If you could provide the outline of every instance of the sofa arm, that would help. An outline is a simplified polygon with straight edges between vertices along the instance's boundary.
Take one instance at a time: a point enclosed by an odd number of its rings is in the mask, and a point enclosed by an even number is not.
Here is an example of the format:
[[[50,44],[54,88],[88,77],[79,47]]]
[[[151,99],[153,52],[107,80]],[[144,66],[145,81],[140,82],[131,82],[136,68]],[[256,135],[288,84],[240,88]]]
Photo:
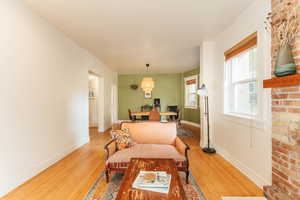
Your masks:
[[[114,154],[117,150],[116,142],[116,138],[113,139],[107,143],[104,147],[104,148],[106,151],[106,159],[107,161],[109,157]]]
[[[186,157],[187,157],[187,151],[191,148],[186,144],[178,137],[177,137],[175,141],[175,146],[178,151],[183,155]]]

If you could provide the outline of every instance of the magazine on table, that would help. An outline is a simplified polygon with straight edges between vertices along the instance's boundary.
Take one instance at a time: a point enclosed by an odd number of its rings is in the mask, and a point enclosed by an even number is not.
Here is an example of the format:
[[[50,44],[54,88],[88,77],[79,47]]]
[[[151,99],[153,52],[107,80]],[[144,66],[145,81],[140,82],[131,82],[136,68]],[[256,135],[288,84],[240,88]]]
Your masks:
[[[140,171],[133,184],[133,188],[147,190],[151,191],[164,193],[168,193],[170,185],[171,179],[171,175],[163,171]]]

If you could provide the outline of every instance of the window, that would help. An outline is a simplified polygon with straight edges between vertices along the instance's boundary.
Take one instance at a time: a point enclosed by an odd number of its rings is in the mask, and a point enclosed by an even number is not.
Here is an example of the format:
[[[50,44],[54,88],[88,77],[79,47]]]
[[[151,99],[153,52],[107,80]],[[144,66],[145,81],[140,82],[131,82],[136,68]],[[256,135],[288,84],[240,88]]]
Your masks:
[[[185,108],[189,108],[196,109],[198,108],[198,97],[197,93],[198,85],[198,79],[196,74],[195,76],[191,76],[184,79],[185,83]]]
[[[247,41],[242,44],[235,47],[228,52],[225,53],[225,57],[224,98],[224,114],[233,114],[253,117],[257,115],[257,76],[256,72],[257,42],[257,38],[256,33],[248,37]]]

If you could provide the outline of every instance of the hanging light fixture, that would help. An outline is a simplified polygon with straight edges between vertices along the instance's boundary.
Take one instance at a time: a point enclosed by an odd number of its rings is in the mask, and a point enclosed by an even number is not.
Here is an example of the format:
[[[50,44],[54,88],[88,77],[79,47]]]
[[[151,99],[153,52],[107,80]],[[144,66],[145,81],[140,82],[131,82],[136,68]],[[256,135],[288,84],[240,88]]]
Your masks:
[[[141,87],[144,91],[145,92],[151,92],[153,90],[154,86],[154,82],[152,78],[150,77],[144,77],[141,83]],[[146,64],[147,70],[148,73],[149,69],[150,65],[148,64]]]

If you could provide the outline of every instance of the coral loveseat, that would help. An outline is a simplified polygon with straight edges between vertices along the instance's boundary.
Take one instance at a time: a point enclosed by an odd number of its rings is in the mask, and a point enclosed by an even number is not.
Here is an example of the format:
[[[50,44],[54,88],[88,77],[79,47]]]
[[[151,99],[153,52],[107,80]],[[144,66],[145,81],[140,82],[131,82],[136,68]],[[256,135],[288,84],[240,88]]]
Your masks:
[[[175,122],[170,123],[152,122],[137,122],[135,123],[127,122],[121,124],[121,128],[128,128],[131,137],[136,143],[135,145],[129,148],[118,150],[116,143],[116,139],[113,139],[104,147],[107,153],[106,161],[105,165],[106,169],[106,179],[108,183],[109,177],[111,171],[125,172],[129,164],[131,158],[170,158],[175,160],[177,168],[177,170],[186,172],[186,181],[188,184],[189,168],[189,164],[187,150],[188,152],[189,148],[181,139],[177,137],[177,130]]]

